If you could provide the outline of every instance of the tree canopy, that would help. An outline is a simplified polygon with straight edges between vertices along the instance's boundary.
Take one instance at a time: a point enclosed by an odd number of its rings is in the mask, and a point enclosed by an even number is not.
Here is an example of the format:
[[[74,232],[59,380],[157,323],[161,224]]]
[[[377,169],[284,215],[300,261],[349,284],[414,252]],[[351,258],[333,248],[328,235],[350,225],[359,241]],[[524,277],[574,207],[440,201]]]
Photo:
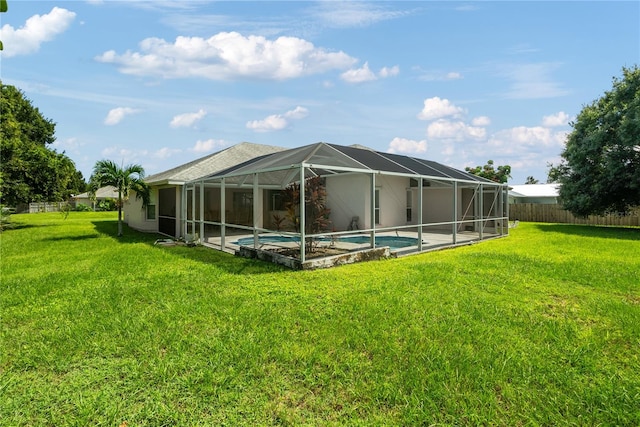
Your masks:
[[[565,148],[561,154],[562,160],[560,164],[551,168],[549,175],[561,184],[559,194],[563,207],[577,216],[597,215],[615,212],[625,213],[634,207],[640,206],[640,69],[636,66],[629,69],[623,67],[622,78],[613,77],[613,88],[605,93],[601,98],[584,107],[571,125],[573,129],[567,139]]]
[[[89,182],[89,190],[91,194],[95,195],[96,191],[101,187],[110,185],[116,188],[118,195],[117,207],[118,209],[118,236],[122,236],[122,208],[123,204],[128,198],[132,190],[136,193],[136,198],[141,198],[144,206],[148,205],[150,200],[150,191],[148,186],[144,181],[145,172],[142,166],[135,164],[131,164],[124,167],[118,166],[115,162],[108,160],[100,160],[95,164],[92,175]]]
[[[63,153],[59,153],[49,147],[55,140],[55,123],[42,115],[38,109],[24,96],[23,92],[13,86],[5,85],[0,80],[0,155],[1,191],[3,204],[12,206],[33,201],[64,201],[74,194],[82,193],[85,189],[85,183],[81,173],[77,171],[74,162]]]
[[[484,166],[477,166],[473,168],[467,166],[464,170],[474,175],[482,177],[498,183],[507,183],[508,179],[511,178],[510,171],[511,173],[511,168],[509,165],[499,166],[496,168],[493,160],[488,160]]]

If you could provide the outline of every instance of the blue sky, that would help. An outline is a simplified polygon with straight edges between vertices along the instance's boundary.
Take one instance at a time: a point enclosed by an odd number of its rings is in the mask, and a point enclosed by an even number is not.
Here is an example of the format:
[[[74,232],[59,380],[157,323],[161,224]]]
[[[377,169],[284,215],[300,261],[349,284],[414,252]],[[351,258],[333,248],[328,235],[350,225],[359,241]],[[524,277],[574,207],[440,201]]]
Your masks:
[[[522,184],[528,175],[546,181],[548,162],[557,163],[571,122],[583,107],[603,95],[623,68],[640,63],[640,2],[549,2],[454,2],[376,2],[112,1],[9,1],[9,11],[0,15],[0,37],[6,49],[0,54],[2,82],[19,87],[44,116],[56,122],[56,150],[66,152],[88,180],[96,160],[110,159],[120,163],[140,163],[150,175],[244,141],[289,147],[296,147],[321,141],[345,145],[360,144],[374,149],[430,159],[458,168],[482,165],[488,160],[513,166],[511,184]]]

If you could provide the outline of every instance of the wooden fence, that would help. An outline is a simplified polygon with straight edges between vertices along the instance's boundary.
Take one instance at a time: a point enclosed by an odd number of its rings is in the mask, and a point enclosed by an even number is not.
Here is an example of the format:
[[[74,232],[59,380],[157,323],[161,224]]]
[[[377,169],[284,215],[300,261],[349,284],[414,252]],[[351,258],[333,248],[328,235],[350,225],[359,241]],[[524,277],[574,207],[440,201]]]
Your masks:
[[[640,208],[636,209],[627,215],[612,214],[604,216],[590,216],[586,218],[581,218],[573,216],[570,212],[563,209],[560,205],[554,204],[543,204],[524,203],[520,204],[509,204],[509,219],[512,221],[517,220],[530,222],[563,223],[616,226],[640,226]]]
[[[28,209],[28,213],[53,212],[58,212],[64,209],[68,204],[71,208],[75,207],[75,203],[65,202],[33,202],[29,204]]]

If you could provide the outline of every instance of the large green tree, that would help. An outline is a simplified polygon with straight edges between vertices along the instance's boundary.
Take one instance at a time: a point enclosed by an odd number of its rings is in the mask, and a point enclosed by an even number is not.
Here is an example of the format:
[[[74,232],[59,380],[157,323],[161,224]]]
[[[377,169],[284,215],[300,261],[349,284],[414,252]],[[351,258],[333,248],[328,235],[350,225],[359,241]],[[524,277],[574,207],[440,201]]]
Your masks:
[[[64,154],[48,147],[55,141],[55,123],[43,116],[38,109],[24,96],[23,92],[13,86],[5,85],[0,81],[0,170],[2,176],[2,204],[12,206],[33,201],[65,201],[73,194],[77,194],[85,191],[85,183],[81,173],[77,170],[72,160]]]
[[[494,167],[494,160],[488,160],[484,166],[477,166],[473,168],[467,166],[464,170],[474,175],[482,177],[498,183],[507,183],[508,179],[511,178],[511,166],[507,165],[500,166]]]
[[[150,200],[150,193],[148,185],[144,181],[145,172],[141,165],[131,164],[124,167],[118,166],[115,162],[108,160],[100,160],[95,164],[92,175],[89,181],[89,192],[94,195],[99,188],[106,186],[111,186],[115,187],[118,193],[118,199],[117,203],[118,213],[118,236],[122,236],[122,211],[123,203],[129,198],[131,190],[135,192],[137,198],[143,199],[143,206],[148,205]]]
[[[552,167],[549,176],[555,178],[561,185],[559,193],[563,207],[577,216],[597,215],[615,212],[625,213],[634,207],[640,206],[640,69],[636,66],[632,68],[622,68],[623,78],[613,78],[613,88],[597,100],[583,108],[572,124],[573,131],[568,136],[565,148],[561,154],[562,160],[560,164]]]

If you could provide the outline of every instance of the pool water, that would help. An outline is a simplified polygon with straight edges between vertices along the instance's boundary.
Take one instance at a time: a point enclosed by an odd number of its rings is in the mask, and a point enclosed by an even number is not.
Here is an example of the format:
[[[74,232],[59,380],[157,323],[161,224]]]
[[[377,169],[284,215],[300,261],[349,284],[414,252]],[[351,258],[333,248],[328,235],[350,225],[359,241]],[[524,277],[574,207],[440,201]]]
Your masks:
[[[418,239],[410,237],[394,236],[376,236],[375,241],[376,246],[389,246],[391,250],[394,250],[418,245]],[[299,239],[292,236],[259,236],[259,244],[279,243],[288,242],[298,242]],[[339,242],[343,242],[357,244],[366,244],[370,242],[370,237],[365,235],[360,236],[346,236],[335,238]],[[238,240],[234,243],[240,246],[252,246],[254,241],[253,237],[246,237]],[[331,240],[329,237],[324,237],[317,239],[320,241],[325,241],[327,242]]]

